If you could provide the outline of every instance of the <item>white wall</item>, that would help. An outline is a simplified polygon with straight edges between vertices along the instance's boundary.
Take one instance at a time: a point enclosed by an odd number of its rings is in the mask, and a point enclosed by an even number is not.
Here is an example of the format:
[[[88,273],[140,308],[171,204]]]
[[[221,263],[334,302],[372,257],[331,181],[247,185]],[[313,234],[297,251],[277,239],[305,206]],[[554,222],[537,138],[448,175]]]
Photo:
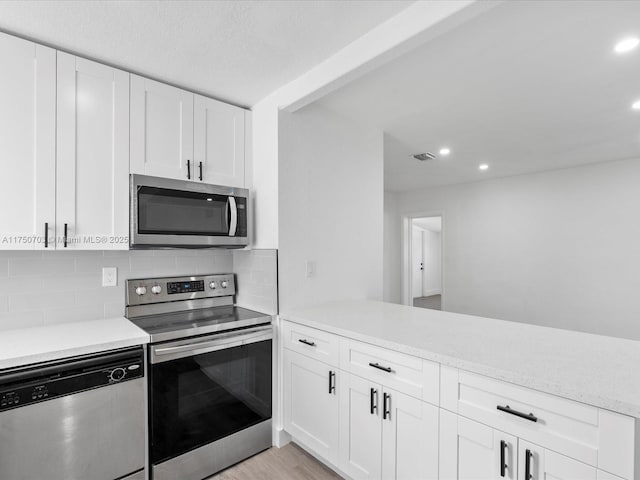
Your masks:
[[[285,312],[295,307],[344,298],[382,299],[383,181],[383,157],[382,132],[354,124],[318,106],[309,106],[295,113],[280,112],[279,124],[279,275],[280,311]],[[316,269],[314,276],[307,278],[305,272],[305,260],[314,261]]]
[[[441,294],[442,285],[441,284],[441,233],[432,231],[425,229],[422,234],[423,246],[422,244],[424,271],[423,269],[422,295],[427,296]]]
[[[635,159],[440,188],[396,195],[399,215],[415,212],[435,211],[444,212],[444,257],[446,310],[636,339],[640,339],[640,296],[638,292],[640,265],[640,160]],[[399,252],[384,252],[397,258]],[[386,228],[398,228],[395,221]],[[399,241],[393,248],[400,248]]]

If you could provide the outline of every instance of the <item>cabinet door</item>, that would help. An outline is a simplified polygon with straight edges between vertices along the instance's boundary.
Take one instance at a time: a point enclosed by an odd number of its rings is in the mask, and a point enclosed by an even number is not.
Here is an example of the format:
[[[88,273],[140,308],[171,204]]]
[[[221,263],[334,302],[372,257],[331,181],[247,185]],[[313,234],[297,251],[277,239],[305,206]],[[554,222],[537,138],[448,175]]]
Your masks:
[[[150,175],[160,177],[195,181],[197,178],[193,155],[193,94],[174,87],[131,74],[131,173]]]
[[[298,440],[331,463],[338,463],[339,424],[339,390],[337,385],[339,374],[336,369],[318,361],[285,349],[284,354],[284,421],[285,429]]]
[[[12,250],[21,249],[45,249],[45,223],[48,224],[48,248],[55,248],[54,230],[55,224],[55,184],[56,54],[55,50],[0,33],[0,63],[2,70],[0,77],[0,156],[3,168],[0,180],[0,249]]]
[[[597,476],[597,472],[596,468],[526,441],[520,439],[518,453],[518,464],[519,468],[518,477],[519,480],[596,480]]]
[[[422,479],[438,480],[438,431],[439,425],[438,408],[414,398],[389,389],[384,388],[382,403],[382,478],[389,479],[417,480]]]
[[[444,410],[440,410],[440,480],[493,480],[500,479],[517,480],[517,457],[518,439],[512,436]]]
[[[197,178],[200,179],[200,172],[204,182],[235,187],[245,187],[245,110],[234,106],[195,94],[194,105],[194,150]]]
[[[129,214],[128,210],[129,134],[129,73],[64,53],[59,52],[57,64],[58,94],[57,125],[57,212],[56,235],[58,239],[57,248],[82,249],[128,249]],[[66,248],[64,243],[65,225],[67,236]]]
[[[380,385],[363,379],[354,375],[345,374],[347,378],[346,387],[341,398],[340,450],[341,456],[340,468],[353,479],[381,479],[381,459],[382,447],[381,414],[382,389]]]

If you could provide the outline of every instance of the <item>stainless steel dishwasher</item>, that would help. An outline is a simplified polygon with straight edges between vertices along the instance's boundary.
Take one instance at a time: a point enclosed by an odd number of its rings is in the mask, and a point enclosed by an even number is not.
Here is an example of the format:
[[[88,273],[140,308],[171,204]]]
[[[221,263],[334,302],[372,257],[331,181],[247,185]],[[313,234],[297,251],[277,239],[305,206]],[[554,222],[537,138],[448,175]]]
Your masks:
[[[143,348],[138,347],[18,368],[0,371],[0,480],[107,480],[144,478],[145,452],[145,421],[144,362]]]

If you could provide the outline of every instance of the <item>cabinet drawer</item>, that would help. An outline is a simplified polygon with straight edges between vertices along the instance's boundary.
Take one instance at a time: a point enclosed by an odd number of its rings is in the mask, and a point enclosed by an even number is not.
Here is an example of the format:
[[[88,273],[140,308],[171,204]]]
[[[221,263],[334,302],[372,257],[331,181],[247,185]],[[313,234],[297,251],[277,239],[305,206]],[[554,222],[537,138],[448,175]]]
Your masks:
[[[391,350],[357,341],[341,338],[340,349],[340,368],[367,379],[389,387],[406,394],[437,405],[439,400],[439,364]]]
[[[339,337],[335,335],[319,330],[290,322],[283,322],[283,343],[285,348],[319,360],[333,366],[338,366],[339,346]]]
[[[458,414],[535,443],[583,462],[629,479],[633,478],[633,460],[635,420],[631,418],[605,411],[596,407],[506,382],[448,367],[441,367],[441,406]]]

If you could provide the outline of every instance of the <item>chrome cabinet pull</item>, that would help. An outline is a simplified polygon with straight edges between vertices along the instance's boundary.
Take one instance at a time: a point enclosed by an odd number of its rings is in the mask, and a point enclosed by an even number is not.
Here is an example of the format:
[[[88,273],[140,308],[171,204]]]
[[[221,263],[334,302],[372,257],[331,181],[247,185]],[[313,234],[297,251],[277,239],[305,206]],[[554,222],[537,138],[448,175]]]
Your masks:
[[[533,422],[537,422],[538,418],[532,413],[526,414],[513,409],[508,405],[504,406],[498,405],[497,410],[505,412],[510,414]]]

